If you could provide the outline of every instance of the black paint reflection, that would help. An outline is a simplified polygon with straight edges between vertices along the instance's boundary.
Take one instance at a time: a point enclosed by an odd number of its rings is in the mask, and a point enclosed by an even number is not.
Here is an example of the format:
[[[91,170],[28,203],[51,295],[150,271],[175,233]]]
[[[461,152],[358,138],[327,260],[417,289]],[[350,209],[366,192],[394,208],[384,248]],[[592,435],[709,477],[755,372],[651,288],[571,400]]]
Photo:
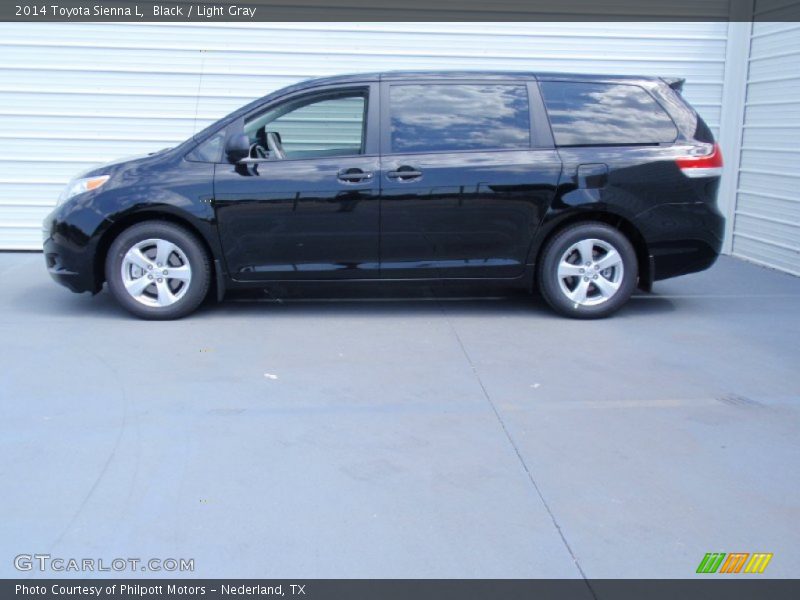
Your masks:
[[[634,85],[620,84],[573,82],[541,82],[541,88],[550,118],[557,145],[570,146],[578,145],[653,144],[675,141],[677,133],[674,123],[648,92]]]
[[[536,229],[553,200],[561,169],[561,161],[553,150],[421,154],[384,158],[382,165],[381,238],[381,276],[386,277],[436,277],[453,278],[476,277],[516,277],[522,275]],[[422,171],[419,179],[402,182],[387,177],[387,173],[408,164]]]
[[[528,96],[526,86],[522,85],[400,85],[390,87],[391,121],[391,144],[394,152],[427,152],[461,150],[476,150],[488,148],[522,148],[530,145]]]
[[[240,165],[217,165],[215,184],[216,203],[220,234],[230,275],[236,279],[289,279],[366,278],[377,277],[379,256],[378,159],[373,157],[348,157],[266,162],[249,167]],[[347,183],[338,179],[338,173],[349,168],[374,173],[371,179],[362,183]]]

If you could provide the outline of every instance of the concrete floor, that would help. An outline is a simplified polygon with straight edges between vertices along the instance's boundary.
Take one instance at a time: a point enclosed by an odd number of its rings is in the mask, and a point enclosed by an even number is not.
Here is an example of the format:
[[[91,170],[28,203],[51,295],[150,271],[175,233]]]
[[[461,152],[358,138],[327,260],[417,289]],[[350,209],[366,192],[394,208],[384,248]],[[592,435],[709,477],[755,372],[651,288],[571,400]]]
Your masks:
[[[279,303],[232,299],[178,322],[144,322],[128,317],[107,294],[75,295],[49,281],[41,254],[0,254],[0,392],[3,410],[0,422],[0,577],[16,576],[11,560],[19,553],[46,553],[62,557],[195,558],[195,577],[632,577],[692,577],[705,552],[773,552],[765,577],[799,577],[800,568],[800,279],[725,257],[709,272],[655,284],[655,294],[637,297],[613,319],[583,323],[556,317],[540,301],[515,294],[465,300],[448,292],[440,299],[413,291],[400,301],[357,294],[331,302],[318,292],[309,299]]]

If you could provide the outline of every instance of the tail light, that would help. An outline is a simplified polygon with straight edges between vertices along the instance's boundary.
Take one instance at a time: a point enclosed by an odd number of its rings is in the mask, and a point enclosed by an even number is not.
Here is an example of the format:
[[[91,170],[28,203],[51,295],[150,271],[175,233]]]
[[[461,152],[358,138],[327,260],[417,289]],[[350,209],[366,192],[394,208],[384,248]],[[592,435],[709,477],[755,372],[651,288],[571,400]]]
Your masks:
[[[694,178],[709,177],[719,177],[722,173],[723,161],[722,152],[717,143],[706,146],[697,149],[704,154],[691,154],[677,158],[676,163],[683,173],[688,177]]]

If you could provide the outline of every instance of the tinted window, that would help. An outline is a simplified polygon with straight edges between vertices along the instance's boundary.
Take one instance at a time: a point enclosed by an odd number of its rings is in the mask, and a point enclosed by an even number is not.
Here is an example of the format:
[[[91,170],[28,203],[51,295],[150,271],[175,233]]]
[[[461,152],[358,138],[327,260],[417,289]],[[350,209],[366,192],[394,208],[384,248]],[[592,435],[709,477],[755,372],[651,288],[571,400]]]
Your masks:
[[[631,85],[568,82],[542,82],[541,87],[557,145],[594,145],[651,144],[675,141],[677,130],[672,120],[650,94],[640,87]]]
[[[419,152],[487,149],[522,148],[530,146],[530,120],[526,85],[464,84],[444,84],[440,85],[395,85],[390,87],[391,133],[391,147],[393,152]]]
[[[279,132],[282,146],[288,158],[310,158],[328,156],[350,155],[363,153],[366,100],[366,92],[357,91],[304,97],[284,103],[252,119],[245,123],[245,132],[253,143],[258,143],[266,148],[266,132]]]

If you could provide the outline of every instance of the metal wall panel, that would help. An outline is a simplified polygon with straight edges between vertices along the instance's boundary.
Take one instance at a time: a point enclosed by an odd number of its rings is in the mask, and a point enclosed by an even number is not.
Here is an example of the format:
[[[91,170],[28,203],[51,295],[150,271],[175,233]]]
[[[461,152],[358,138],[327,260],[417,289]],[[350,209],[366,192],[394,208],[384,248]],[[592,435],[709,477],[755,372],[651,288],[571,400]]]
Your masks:
[[[104,161],[158,149],[176,143],[245,102],[303,78],[349,72],[401,69],[501,69],[661,75],[687,77],[685,94],[717,131],[721,109],[727,30],[726,23],[272,23],[222,24],[0,23],[0,249],[39,249],[41,219],[52,207],[61,187],[77,172]]]
[[[800,155],[800,23],[753,23],[751,41],[736,205],[733,229],[732,254],[800,276]]]

